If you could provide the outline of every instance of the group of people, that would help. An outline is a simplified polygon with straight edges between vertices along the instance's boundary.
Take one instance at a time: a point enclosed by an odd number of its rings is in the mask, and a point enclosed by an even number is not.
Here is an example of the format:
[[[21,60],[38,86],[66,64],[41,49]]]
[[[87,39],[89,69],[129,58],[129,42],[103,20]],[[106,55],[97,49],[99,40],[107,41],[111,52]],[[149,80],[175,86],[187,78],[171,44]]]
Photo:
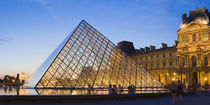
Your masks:
[[[128,85],[128,93],[130,94],[134,94],[136,90],[136,87],[134,85],[130,85],[129,87]]]
[[[172,82],[171,84],[169,88],[170,88],[172,96],[172,103],[174,104],[176,101],[176,95],[178,95],[180,103],[181,101],[182,103],[182,96],[184,92],[184,86],[181,82],[181,81],[176,82],[178,83]]]
[[[120,85],[118,85],[118,88],[116,85],[112,85],[110,84],[108,88],[108,94],[111,95],[122,94],[123,92],[123,87]],[[129,87],[128,85],[128,93],[130,94],[134,94],[136,90],[136,87],[134,85],[130,85]]]
[[[121,94],[123,92],[123,88],[120,84],[118,87],[115,85],[111,85],[110,83],[108,90],[108,94],[110,95],[114,95]]]
[[[203,86],[199,83],[192,83],[192,84],[187,86],[187,88],[188,88],[186,92],[190,93],[194,93],[199,94],[201,93],[201,90],[208,91],[210,90],[210,85],[207,83],[206,82]],[[185,86],[184,85],[184,87],[185,87]]]
[[[172,100],[173,105],[176,101],[176,97],[178,94],[179,100],[181,103],[182,101],[182,97],[183,93],[194,93],[199,94],[201,93],[201,89],[204,88],[205,91],[209,91],[210,89],[210,85],[207,84],[209,83],[205,83],[204,86],[200,86],[202,85],[198,83],[198,84],[193,83],[193,84],[187,86],[187,90],[186,87],[184,84],[182,84],[180,80],[176,83],[177,82],[172,82],[169,86],[170,91],[171,89],[172,99]]]
[[[207,92],[209,88],[210,90],[210,85],[206,82],[203,87],[204,87],[204,88]]]

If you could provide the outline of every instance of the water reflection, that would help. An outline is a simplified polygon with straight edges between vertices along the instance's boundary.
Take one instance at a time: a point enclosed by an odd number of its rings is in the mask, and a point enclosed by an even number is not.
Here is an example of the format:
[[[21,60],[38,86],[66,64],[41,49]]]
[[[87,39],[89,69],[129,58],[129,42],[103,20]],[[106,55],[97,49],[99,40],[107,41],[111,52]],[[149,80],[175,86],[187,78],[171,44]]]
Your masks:
[[[14,87],[15,86],[3,86],[5,87],[1,87],[0,90],[0,94],[3,95],[20,95],[20,90],[22,94],[23,93],[28,94],[25,92],[27,91],[23,89],[19,89],[22,87],[18,86]]]
[[[7,86],[3,86],[5,87],[1,87],[0,90],[0,95],[38,95],[35,89],[26,89],[21,87]]]
[[[16,87],[9,86],[5,87],[1,87],[0,90],[0,95],[107,95],[108,93],[108,89],[28,89],[20,87]],[[168,90],[163,88],[147,88],[143,89],[137,89],[134,94],[136,93],[140,94],[141,93],[163,93],[168,92]],[[129,91],[126,89],[125,88],[121,94],[129,94]]]

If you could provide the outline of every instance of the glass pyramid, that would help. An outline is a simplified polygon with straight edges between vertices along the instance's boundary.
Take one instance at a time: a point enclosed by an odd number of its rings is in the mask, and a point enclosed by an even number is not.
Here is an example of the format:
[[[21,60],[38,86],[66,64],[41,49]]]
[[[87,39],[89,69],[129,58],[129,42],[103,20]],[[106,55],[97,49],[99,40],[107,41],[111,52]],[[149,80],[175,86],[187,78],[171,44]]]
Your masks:
[[[74,33],[70,34],[44,63],[30,79],[32,84],[36,88],[86,88],[89,86],[96,88],[106,88],[109,84],[116,85],[120,85],[124,87],[129,87],[127,86],[133,85],[137,87],[162,87],[163,85],[151,75],[146,71],[142,68],[133,60],[108,39],[93,27],[86,22],[87,21],[82,20],[81,22],[73,32]]]

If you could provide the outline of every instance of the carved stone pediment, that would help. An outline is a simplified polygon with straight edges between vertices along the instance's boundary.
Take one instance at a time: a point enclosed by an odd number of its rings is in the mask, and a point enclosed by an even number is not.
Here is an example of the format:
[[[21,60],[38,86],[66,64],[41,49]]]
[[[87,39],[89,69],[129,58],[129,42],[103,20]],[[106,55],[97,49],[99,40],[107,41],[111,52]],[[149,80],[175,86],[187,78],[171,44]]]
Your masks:
[[[192,22],[188,24],[185,26],[185,27],[178,31],[178,33],[186,32],[189,31],[193,31],[207,28],[209,27],[205,24],[203,24],[196,22]]]

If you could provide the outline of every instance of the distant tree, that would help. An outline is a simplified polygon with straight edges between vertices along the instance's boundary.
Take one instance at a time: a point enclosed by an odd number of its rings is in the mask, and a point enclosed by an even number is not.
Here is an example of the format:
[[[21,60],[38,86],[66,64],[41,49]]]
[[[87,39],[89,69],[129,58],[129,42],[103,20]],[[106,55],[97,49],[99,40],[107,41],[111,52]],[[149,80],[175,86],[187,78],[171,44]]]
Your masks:
[[[5,75],[4,78],[4,82],[6,86],[9,85],[10,86],[14,85],[15,81],[15,77],[7,75]]]
[[[4,78],[4,82],[5,84],[9,83],[10,76],[9,75],[5,75]]]

